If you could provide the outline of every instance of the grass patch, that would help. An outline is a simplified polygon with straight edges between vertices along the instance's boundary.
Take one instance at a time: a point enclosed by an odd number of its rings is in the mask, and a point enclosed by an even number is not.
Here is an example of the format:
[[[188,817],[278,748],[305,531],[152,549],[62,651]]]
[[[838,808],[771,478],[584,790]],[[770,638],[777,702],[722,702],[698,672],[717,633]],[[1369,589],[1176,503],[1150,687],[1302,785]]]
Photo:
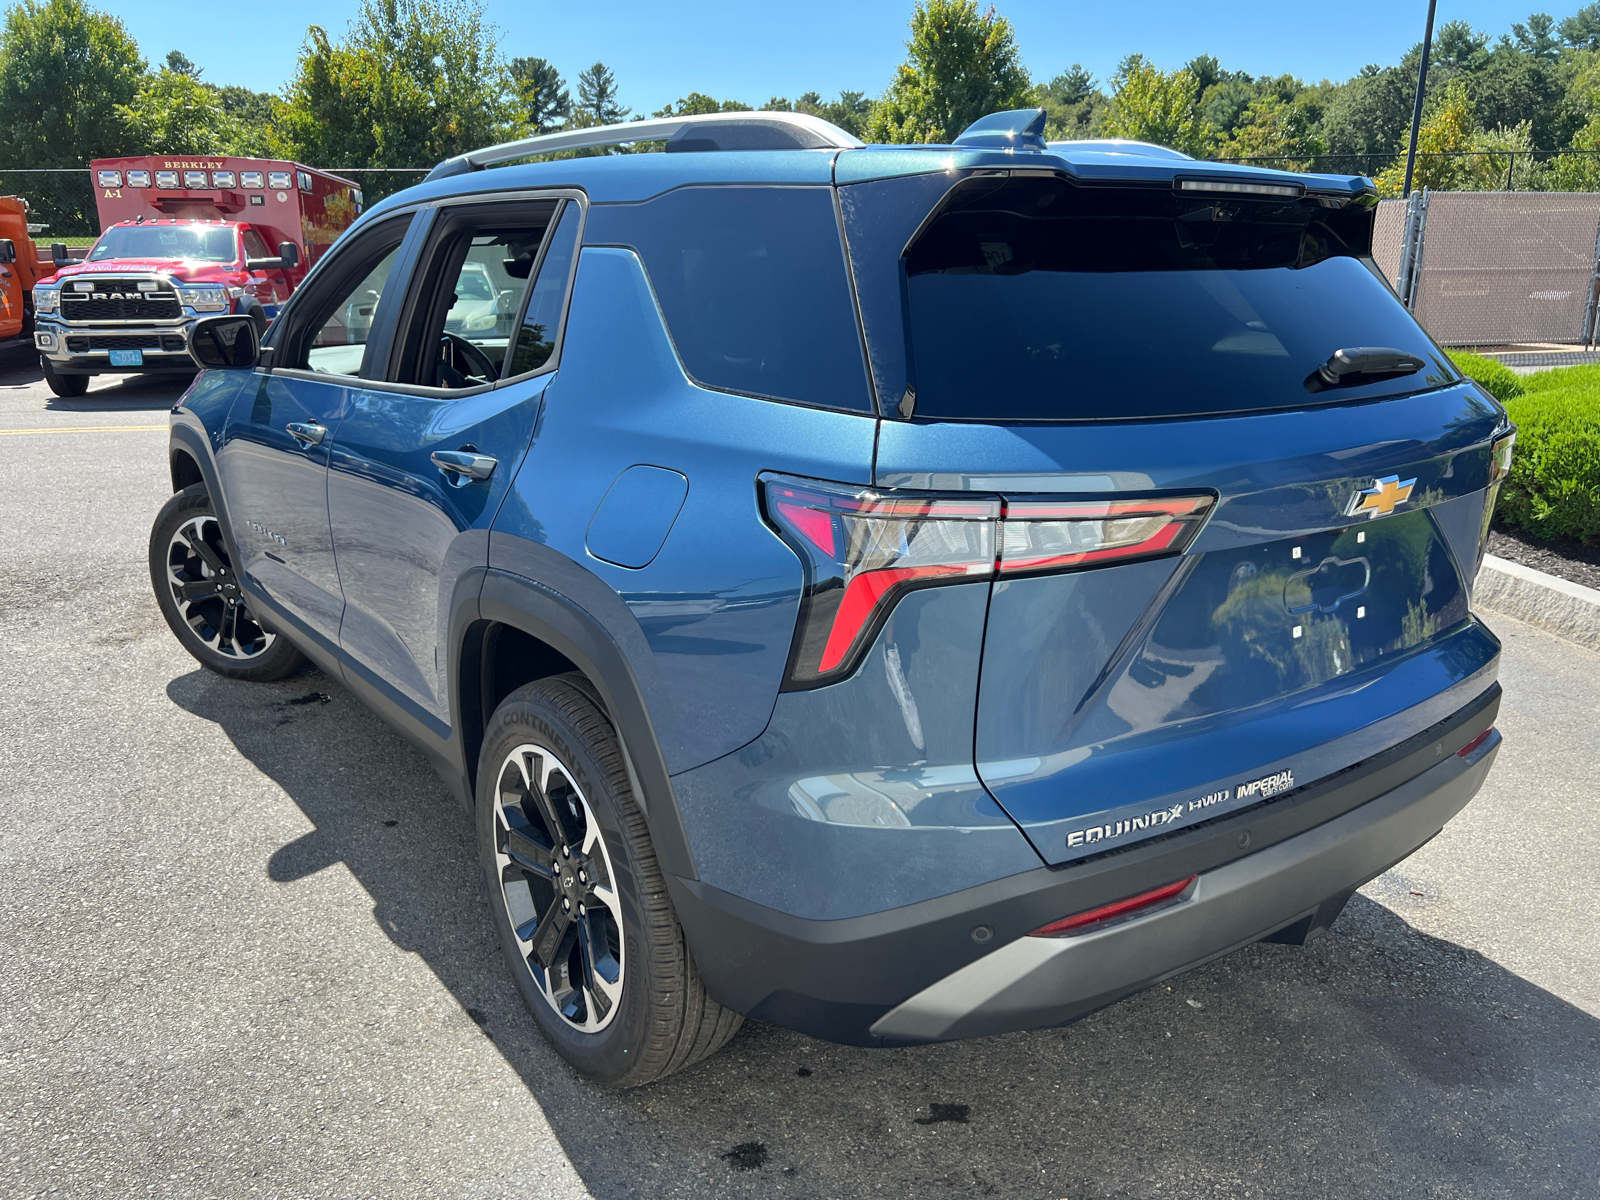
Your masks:
[[[1498,361],[1464,351],[1451,351],[1450,357],[1462,372],[1480,384],[1503,404],[1524,393],[1526,385],[1516,374]]]

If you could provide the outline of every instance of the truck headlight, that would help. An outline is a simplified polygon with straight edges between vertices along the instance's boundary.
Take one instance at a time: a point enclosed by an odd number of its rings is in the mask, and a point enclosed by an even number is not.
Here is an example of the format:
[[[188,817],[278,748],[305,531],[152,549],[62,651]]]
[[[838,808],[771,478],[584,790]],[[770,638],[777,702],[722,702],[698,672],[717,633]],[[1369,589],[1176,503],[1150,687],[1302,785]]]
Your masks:
[[[57,312],[59,308],[59,287],[53,286],[49,287],[37,286],[33,293],[35,312],[40,314]]]
[[[225,289],[220,286],[199,286],[187,287],[181,286],[176,289],[180,303],[199,312],[219,312],[226,311],[229,303]]]

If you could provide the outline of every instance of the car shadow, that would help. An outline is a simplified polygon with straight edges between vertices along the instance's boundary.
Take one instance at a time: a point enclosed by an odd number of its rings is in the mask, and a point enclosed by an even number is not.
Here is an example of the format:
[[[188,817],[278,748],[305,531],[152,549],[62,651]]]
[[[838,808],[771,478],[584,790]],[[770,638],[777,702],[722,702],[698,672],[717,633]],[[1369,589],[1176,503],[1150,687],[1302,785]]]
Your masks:
[[[117,412],[170,409],[186,389],[193,378],[192,374],[179,372],[157,372],[145,374],[95,377],[91,379],[90,391],[82,397],[69,399],[56,397],[45,391],[44,409],[51,412]],[[0,354],[0,390],[40,390],[43,382],[37,354],[27,349],[13,348]]]
[[[1593,1186],[1600,1160],[1600,1021],[1476,952],[1420,932],[1385,907],[1358,895],[1330,935],[1306,948],[1256,945],[1064,1028],[927,1047],[875,1050],[834,1046],[753,1022],[713,1059],[652,1086],[621,1094],[587,1085],[553,1054],[522,1007],[487,920],[470,822],[420,756],[327,676],[314,671],[271,685],[238,684],[198,670],[170,682],[170,700],[222,729],[242,754],[281,786],[316,828],[272,854],[264,870],[284,884],[342,862],[372,897],[374,921],[397,946],[421,957],[531,1090],[589,1191],[600,1200],[678,1195],[1099,1197],[1173,1195],[1573,1195]]]

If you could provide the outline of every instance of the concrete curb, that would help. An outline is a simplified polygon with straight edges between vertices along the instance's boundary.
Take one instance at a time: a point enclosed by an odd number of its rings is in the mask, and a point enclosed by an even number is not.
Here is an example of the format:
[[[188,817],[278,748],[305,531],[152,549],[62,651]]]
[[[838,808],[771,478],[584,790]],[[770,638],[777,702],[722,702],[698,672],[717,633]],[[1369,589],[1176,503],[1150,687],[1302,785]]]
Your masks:
[[[1600,590],[1592,589],[1492,555],[1485,555],[1474,589],[1474,605],[1523,621],[1600,652]]]

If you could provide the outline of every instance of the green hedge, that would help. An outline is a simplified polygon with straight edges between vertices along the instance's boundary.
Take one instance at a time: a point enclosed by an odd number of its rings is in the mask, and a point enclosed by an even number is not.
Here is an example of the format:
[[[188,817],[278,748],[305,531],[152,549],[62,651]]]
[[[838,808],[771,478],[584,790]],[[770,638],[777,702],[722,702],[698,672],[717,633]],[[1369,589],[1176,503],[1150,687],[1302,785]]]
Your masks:
[[[1500,399],[1519,429],[1510,474],[1500,491],[1497,513],[1502,520],[1546,538],[1564,537],[1600,542],[1600,365],[1553,369],[1518,378],[1499,363],[1468,354],[1452,354],[1459,367]]]

